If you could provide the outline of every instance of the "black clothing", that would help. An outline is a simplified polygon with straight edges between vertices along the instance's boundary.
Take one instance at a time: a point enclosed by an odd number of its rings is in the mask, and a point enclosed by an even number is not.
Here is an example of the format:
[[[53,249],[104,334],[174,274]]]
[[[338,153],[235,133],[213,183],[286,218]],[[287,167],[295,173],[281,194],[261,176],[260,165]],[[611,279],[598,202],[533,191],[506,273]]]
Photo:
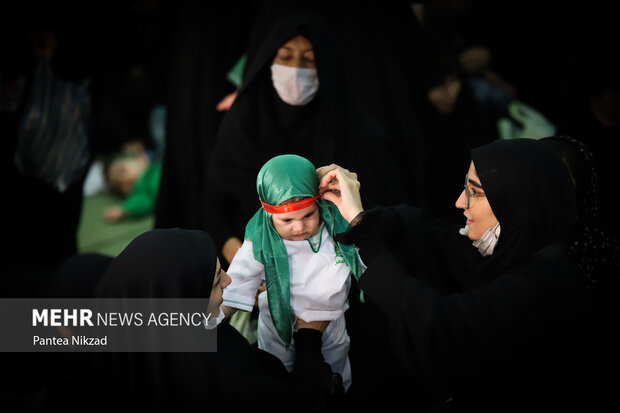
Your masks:
[[[620,369],[619,338],[614,329],[609,327],[620,324],[620,242],[602,227],[599,213],[600,195],[600,179],[597,159],[587,145],[573,138],[565,136],[553,136],[541,140],[555,148],[571,173],[574,183],[578,208],[577,224],[570,237],[568,256],[576,267],[586,296],[591,318],[590,324],[593,331],[593,351],[588,357],[588,365],[590,369],[588,384],[593,393],[593,399],[602,407],[613,404],[613,388],[618,386],[618,380],[609,379],[616,376],[611,373]]]
[[[438,111],[428,100],[422,105],[421,116],[421,123],[425,138],[425,145],[427,152],[427,171],[428,209],[431,216],[448,221],[452,224],[462,223],[462,215],[453,205],[463,188],[464,172],[468,169],[470,160],[469,153],[470,148],[480,146],[495,140],[498,136],[495,119],[483,110],[482,106],[477,102],[465,77],[461,77],[461,89],[451,112],[445,114]]]
[[[101,411],[205,411],[214,407],[228,406],[232,403],[241,406],[252,405],[265,398],[272,398],[292,403],[293,392],[288,391],[288,373],[279,360],[267,353],[251,346],[232,326],[225,323],[217,327],[217,352],[115,353],[101,353],[96,363],[96,401]],[[201,230],[155,229],[136,237],[111,264],[96,288],[96,296],[100,298],[208,298],[211,294],[216,267],[215,249],[209,236]],[[153,329],[152,340],[160,340],[159,330]]]
[[[592,152],[596,160],[599,179],[598,225],[610,235],[616,238],[620,238],[620,221],[616,216],[617,181],[620,174],[616,155],[620,150],[620,126],[605,126],[598,121],[589,107],[590,97],[583,96],[580,102],[566,97],[567,106],[572,103],[566,110],[566,115],[558,129],[558,134],[573,136],[586,144]]]
[[[440,6],[429,4],[424,7],[424,21],[422,35],[424,41],[418,53],[422,58],[420,64],[422,91],[417,96],[421,128],[423,133],[426,151],[426,186],[428,193],[428,211],[433,218],[438,218],[455,225],[462,222],[462,215],[453,205],[462,189],[464,172],[468,168],[470,160],[470,149],[490,142],[498,138],[497,121],[500,115],[478,100],[470,83],[468,73],[460,66],[458,53],[470,45],[456,33],[449,35],[450,31],[460,26],[448,16],[452,15]],[[457,83],[460,85],[451,108],[443,107],[443,112],[431,101],[430,92],[439,87],[450,88],[452,94]],[[443,89],[438,104],[446,105]]]
[[[45,297],[68,298],[90,298],[94,296],[95,287],[108,268],[109,264],[113,261],[113,257],[98,253],[81,253],[73,256],[61,263],[56,270],[41,295]]]
[[[302,328],[293,333],[293,337],[295,344],[295,363],[290,376],[295,380],[298,392],[308,405],[309,411],[341,411],[345,393],[341,374],[333,373],[328,363],[326,363],[321,352],[322,342],[322,332],[314,329]]]
[[[359,215],[339,240],[357,244],[362,259],[368,268],[358,282],[368,301],[379,308],[388,322],[385,330],[398,364],[385,368],[384,375],[391,369],[408,377],[412,388],[426,388],[426,409],[435,406],[456,411],[507,411],[556,409],[585,401],[575,391],[587,378],[580,376],[582,350],[587,343],[588,333],[584,326],[584,295],[574,268],[569,262],[563,242],[574,218],[575,205],[568,176],[562,164],[544,144],[533,140],[518,139],[492,143],[472,150],[472,158],[488,200],[501,226],[501,234],[492,256],[482,257],[468,239],[438,222],[429,220],[419,209],[402,205],[396,207],[370,210]]]
[[[217,132],[224,114],[216,110],[217,103],[235,88],[226,79],[226,74],[245,50],[257,3],[252,0],[237,0],[222,2],[190,1],[183,2],[172,10],[169,48],[165,54],[167,61],[164,98],[167,109],[166,118],[166,142],[160,187],[155,210],[155,228],[171,228],[175,227],[208,230],[205,222],[209,208],[207,202],[207,171]]]
[[[417,101],[419,95],[425,95],[422,82],[423,66],[426,60],[423,50],[423,39],[420,25],[408,1],[390,1],[386,2],[358,2],[353,9],[348,3],[330,3],[327,12],[344,45],[341,51],[343,63],[344,78],[355,101],[364,115],[380,124],[397,149],[397,153],[389,160],[379,160],[392,169],[397,168],[403,174],[406,187],[401,195],[402,202],[425,207],[428,200],[426,189],[427,180],[432,177],[428,169],[430,165],[426,153],[425,135],[421,125],[424,120]],[[389,204],[381,200],[382,205]]]
[[[617,319],[620,314],[620,244],[617,239],[611,236],[601,224],[599,213],[600,195],[600,179],[597,159],[592,151],[583,142],[567,136],[554,136],[540,140],[554,147],[569,169],[574,184],[578,208],[577,223],[570,237],[569,250],[569,256],[577,267],[586,291],[591,310],[595,311],[597,315],[607,321],[607,316]],[[601,321],[601,328],[605,329],[606,322]]]
[[[2,358],[5,374],[0,387],[0,410],[5,411],[13,411],[17,412],[28,411],[51,412],[60,409],[69,412],[83,411],[85,405],[91,402],[93,358],[91,353],[41,352],[43,353],[3,353]],[[57,269],[41,280],[42,288],[39,289],[39,297],[60,299],[67,298],[88,298],[93,297],[95,286],[113,258],[97,253],[87,253],[73,256],[58,265]]]
[[[69,412],[76,412],[83,411],[84,407],[92,402],[92,395],[94,383],[93,377],[94,359],[93,353],[87,352],[62,352],[60,353],[50,353],[40,354],[36,356],[43,356],[46,362],[39,365],[48,386],[47,400],[42,411],[54,411],[61,410]],[[52,276],[42,296],[56,298],[92,298],[97,284],[113,260],[113,257],[97,253],[83,253],[71,257],[59,265],[57,269]]]

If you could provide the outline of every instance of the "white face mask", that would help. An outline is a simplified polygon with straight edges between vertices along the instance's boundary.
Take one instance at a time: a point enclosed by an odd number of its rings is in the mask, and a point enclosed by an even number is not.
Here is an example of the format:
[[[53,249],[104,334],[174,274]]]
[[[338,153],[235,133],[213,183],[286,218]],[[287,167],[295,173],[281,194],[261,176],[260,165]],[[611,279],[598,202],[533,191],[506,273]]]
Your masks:
[[[225,317],[225,313],[223,311],[221,307],[220,308],[219,315],[216,317],[209,317],[208,320],[203,320],[203,324],[205,328],[209,330],[215,328],[222,322]]]
[[[490,227],[481,238],[473,242],[472,245],[476,247],[482,256],[488,256],[492,255],[500,234],[501,228],[498,222],[494,227]]]
[[[319,85],[317,70],[312,68],[299,68],[276,64],[272,64],[271,69],[273,85],[281,99],[288,104],[295,106],[301,106],[310,102],[317,93]]]

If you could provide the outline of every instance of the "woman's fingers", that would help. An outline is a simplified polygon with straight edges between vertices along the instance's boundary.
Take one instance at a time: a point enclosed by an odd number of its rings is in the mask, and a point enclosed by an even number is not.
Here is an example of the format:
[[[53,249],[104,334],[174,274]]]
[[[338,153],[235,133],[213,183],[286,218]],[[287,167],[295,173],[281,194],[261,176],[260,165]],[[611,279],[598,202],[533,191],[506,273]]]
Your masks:
[[[363,210],[360,197],[360,189],[361,185],[357,178],[357,174],[334,164],[316,169],[320,179],[320,184],[321,198],[335,204],[338,208],[342,216],[349,222],[358,214]]]
[[[318,168],[317,171],[320,181],[320,189],[333,189],[338,190],[341,183],[345,184],[349,184],[353,183],[359,189],[361,185],[358,180],[357,174],[341,167],[335,164],[331,164],[331,165]]]
[[[331,170],[326,172],[321,176],[319,173],[320,182],[320,186],[321,188],[326,186],[331,183],[338,183],[337,172],[336,170]]]
[[[323,199],[331,202],[338,206],[340,202],[341,198],[341,195],[339,191],[333,191],[329,190],[331,191],[327,191],[322,194],[321,199]]]
[[[335,164],[329,164],[331,165],[324,166],[317,168],[317,172],[319,179],[323,180],[322,179],[325,175],[326,174],[332,171],[337,168],[339,168],[339,166]]]
[[[323,180],[326,175],[333,173],[337,173],[348,176],[354,176],[357,180],[357,174],[353,173],[346,169],[341,167],[335,163],[330,165],[317,168],[317,174],[319,175],[319,179]]]

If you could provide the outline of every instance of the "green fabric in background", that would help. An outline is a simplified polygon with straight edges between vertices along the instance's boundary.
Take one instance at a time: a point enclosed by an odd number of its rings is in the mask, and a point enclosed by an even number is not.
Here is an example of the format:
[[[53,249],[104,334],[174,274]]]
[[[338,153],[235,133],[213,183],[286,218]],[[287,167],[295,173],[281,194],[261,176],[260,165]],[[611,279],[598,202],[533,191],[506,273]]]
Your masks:
[[[245,54],[239,58],[235,64],[227,74],[226,77],[230,82],[238,88],[240,87],[242,83],[243,73],[247,57]]]
[[[111,206],[120,205],[120,200],[112,195],[103,193],[84,197],[81,219],[77,235],[78,249],[78,253],[95,252],[115,257],[127,246],[130,241],[138,235],[153,228],[154,224],[154,218],[152,214],[141,218],[136,218],[128,217],[116,223],[109,223],[103,219],[103,214],[105,209]]]

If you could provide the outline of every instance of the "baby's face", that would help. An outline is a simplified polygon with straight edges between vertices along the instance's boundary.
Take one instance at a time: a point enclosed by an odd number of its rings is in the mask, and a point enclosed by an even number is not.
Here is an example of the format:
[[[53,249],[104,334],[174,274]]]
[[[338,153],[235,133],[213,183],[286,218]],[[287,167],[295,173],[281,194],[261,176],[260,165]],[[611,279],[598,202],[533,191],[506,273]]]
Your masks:
[[[297,241],[305,240],[317,234],[320,227],[320,221],[317,203],[313,203],[312,205],[301,210],[285,213],[272,215],[272,219],[274,227],[282,239]]]
[[[126,196],[130,194],[136,181],[144,171],[144,166],[139,158],[123,158],[118,160],[117,160],[110,166],[109,170],[108,181],[110,185],[116,187]]]

